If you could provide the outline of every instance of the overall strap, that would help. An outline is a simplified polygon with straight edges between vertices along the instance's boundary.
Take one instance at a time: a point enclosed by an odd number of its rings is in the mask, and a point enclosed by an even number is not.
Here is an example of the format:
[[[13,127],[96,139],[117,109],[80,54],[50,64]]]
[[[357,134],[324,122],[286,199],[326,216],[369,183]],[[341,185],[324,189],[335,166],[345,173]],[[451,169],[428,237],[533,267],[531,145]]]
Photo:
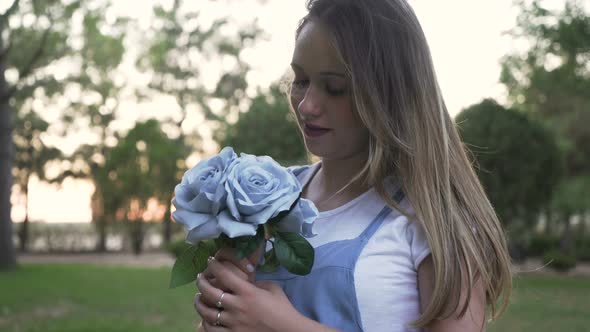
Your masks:
[[[370,224],[358,237],[364,241],[368,241],[374,234],[379,228],[383,222],[386,216],[392,211],[390,207],[386,205],[375,218]],[[403,200],[405,196],[402,190],[399,188],[393,198],[395,202],[399,204]]]

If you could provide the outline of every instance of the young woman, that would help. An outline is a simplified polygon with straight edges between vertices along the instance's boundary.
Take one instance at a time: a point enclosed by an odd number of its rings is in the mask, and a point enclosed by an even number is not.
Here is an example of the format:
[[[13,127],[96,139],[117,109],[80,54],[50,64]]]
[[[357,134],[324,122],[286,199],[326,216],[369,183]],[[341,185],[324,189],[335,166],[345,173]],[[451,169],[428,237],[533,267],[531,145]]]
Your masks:
[[[308,2],[308,15],[303,18],[296,34],[296,43],[291,65],[295,74],[290,93],[291,103],[309,151],[322,158],[320,163],[294,170],[304,188],[304,197],[313,201],[321,213],[314,226],[317,236],[309,240],[317,252],[313,271],[308,276],[296,276],[280,269],[274,273],[255,273],[247,260],[235,262],[230,251],[222,250],[197,279],[198,292],[194,306],[203,319],[200,329],[207,331],[485,331],[486,316],[497,317],[507,305],[511,286],[510,262],[502,228],[472,168],[466,152],[445,106],[436,78],[427,42],[413,10],[404,0],[316,0]]]

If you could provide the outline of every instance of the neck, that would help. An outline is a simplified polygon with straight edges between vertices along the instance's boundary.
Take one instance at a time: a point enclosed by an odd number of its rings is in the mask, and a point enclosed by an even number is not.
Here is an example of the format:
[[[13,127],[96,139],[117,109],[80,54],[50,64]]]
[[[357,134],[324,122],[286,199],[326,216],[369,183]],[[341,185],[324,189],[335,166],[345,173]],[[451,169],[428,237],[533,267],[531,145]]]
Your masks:
[[[348,158],[340,159],[322,159],[321,167],[312,179],[309,188],[312,192],[308,192],[308,197],[317,204],[319,210],[328,210],[342,205],[358,196],[368,190],[370,186],[361,179],[351,183],[350,181],[356,176],[363,167],[366,161],[366,154],[360,154]]]

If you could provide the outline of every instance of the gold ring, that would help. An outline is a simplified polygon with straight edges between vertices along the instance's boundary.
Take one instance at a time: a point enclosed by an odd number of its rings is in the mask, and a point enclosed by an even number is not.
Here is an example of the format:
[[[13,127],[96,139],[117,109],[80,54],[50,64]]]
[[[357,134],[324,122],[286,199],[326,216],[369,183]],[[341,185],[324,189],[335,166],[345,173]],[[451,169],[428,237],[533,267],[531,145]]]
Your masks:
[[[220,309],[223,309],[222,301],[226,293],[224,292],[222,292],[216,304],[216,307]]]
[[[222,325],[221,320],[221,318],[222,310],[219,310],[217,314],[216,320],[214,324],[216,326],[220,326]]]

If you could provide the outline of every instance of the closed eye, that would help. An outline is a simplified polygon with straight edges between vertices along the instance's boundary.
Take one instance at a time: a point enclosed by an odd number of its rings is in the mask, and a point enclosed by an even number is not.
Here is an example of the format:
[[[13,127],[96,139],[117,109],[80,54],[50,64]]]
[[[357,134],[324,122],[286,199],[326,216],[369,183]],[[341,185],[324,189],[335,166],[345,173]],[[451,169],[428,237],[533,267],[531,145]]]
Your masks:
[[[307,88],[309,84],[309,80],[307,79],[303,79],[305,80],[294,80],[292,83],[292,90],[298,90],[305,89]]]

